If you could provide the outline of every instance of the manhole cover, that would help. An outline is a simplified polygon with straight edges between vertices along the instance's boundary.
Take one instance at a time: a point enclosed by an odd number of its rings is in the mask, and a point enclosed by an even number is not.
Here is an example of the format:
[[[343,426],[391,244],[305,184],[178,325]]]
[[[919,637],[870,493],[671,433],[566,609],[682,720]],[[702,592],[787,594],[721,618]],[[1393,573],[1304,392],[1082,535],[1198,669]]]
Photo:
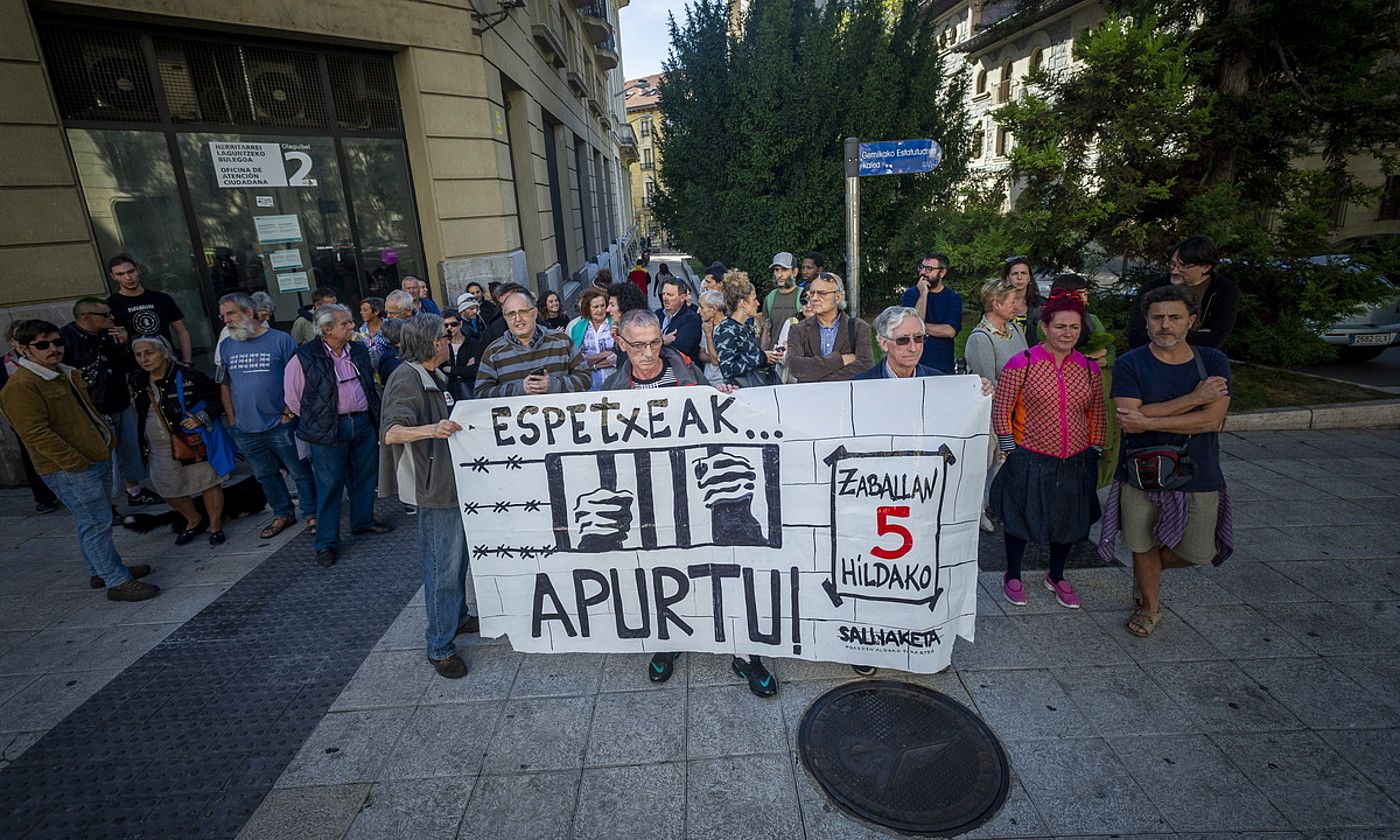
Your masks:
[[[886,680],[847,683],[816,699],[802,720],[797,743],[804,763],[828,796],[840,807],[858,817],[902,832],[920,834],[953,834],[974,828],[991,817],[1005,800],[1009,785],[1008,765],[1004,751],[988,727],[972,711],[934,690],[902,682]]]

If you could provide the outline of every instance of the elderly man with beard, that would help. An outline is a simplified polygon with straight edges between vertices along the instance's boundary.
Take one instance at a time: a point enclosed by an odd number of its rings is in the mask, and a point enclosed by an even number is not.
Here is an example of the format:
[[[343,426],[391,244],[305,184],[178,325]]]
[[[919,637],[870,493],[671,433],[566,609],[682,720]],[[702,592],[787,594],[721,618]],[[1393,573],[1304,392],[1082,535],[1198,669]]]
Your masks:
[[[296,352],[296,343],[287,333],[271,328],[255,316],[255,301],[243,293],[230,293],[219,300],[219,313],[229,334],[219,345],[220,363],[217,373],[228,429],[262,487],[275,517],[260,533],[261,539],[270,539],[297,522],[294,507],[280,470],[284,467],[296,483],[303,516],[311,526],[315,524],[316,490],[310,468],[298,457],[293,433],[295,422],[284,401],[284,377],[286,365]]]

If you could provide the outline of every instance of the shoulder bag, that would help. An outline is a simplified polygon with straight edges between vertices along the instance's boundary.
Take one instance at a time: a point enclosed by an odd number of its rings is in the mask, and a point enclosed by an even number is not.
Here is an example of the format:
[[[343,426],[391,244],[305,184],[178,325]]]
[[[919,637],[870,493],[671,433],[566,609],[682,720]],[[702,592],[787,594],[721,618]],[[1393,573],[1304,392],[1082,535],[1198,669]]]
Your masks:
[[[1125,450],[1127,482],[1140,491],[1171,491],[1180,489],[1194,477],[1195,465],[1188,453],[1186,445],[1193,436],[1189,435],[1181,445],[1162,444]],[[1193,359],[1201,382],[1207,378],[1207,373],[1199,351],[1192,346]]]

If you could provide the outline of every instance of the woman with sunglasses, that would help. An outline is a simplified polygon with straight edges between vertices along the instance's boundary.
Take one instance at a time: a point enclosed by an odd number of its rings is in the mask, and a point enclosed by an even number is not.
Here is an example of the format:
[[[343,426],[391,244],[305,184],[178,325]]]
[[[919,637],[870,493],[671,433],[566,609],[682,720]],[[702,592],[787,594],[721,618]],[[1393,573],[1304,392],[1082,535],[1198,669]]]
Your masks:
[[[448,356],[436,369],[446,377],[450,393],[455,399],[468,399],[472,397],[477,369],[479,365],[480,346],[479,341],[464,333],[463,322],[459,314],[449,311],[442,315],[442,325],[447,338],[450,352]]]
[[[209,544],[214,547],[226,541],[221,522],[224,503],[222,483],[228,475],[221,475],[211,466],[208,453],[194,446],[189,436],[218,422],[223,409],[218,385],[194,368],[174,363],[172,346],[161,336],[141,336],[133,341],[133,352],[140,370],[133,374],[131,383],[136,409],[138,433],[154,487],[170,506],[186,518],[186,526],[176,538],[176,545],[186,545],[207,527]],[[203,518],[193,502],[194,494],[202,495],[207,518]]]
[[[1063,575],[1071,546],[1087,537],[1100,512],[1096,491],[1098,462],[1104,442],[1105,411],[1099,367],[1073,348],[1087,325],[1085,305],[1073,294],[1054,295],[1041,309],[1040,324],[1044,340],[1010,359],[1000,376],[991,414],[1000,449],[1007,454],[1005,464],[992,483],[988,506],[1003,522],[1007,566],[1002,591],[1006,601],[1022,607],[1029,602],[1021,581],[1021,562],[1028,543],[1049,545],[1050,567],[1042,582],[1064,608],[1079,608],[1080,598]],[[1024,427],[1017,433],[1013,419],[1019,405],[1024,408]]]
[[[1004,261],[1002,280],[1011,284],[1019,294],[1023,304],[1014,320],[1024,331],[1028,345],[1034,345],[1040,341],[1038,330],[1040,308],[1043,302],[1037,285],[1034,281],[1033,272],[1027,256],[1011,256]]]
[[[106,588],[109,601],[143,601],[159,595],[159,588],[136,579],[150,573],[149,565],[126,566],[114,547],[109,496],[113,434],[93,405],[80,372],[62,363],[65,343],[56,325],[43,320],[22,320],[13,327],[12,342],[18,353],[15,372],[0,393],[0,408],[18,435],[43,481],[74,515],[80,551],[88,567],[93,588]]]

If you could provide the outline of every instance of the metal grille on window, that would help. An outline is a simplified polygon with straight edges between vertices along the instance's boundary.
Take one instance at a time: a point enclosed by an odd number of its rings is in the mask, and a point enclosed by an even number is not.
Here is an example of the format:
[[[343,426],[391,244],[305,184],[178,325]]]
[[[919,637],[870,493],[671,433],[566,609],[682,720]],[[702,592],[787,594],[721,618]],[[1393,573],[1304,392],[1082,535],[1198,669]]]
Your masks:
[[[138,34],[103,31],[60,25],[47,27],[41,33],[60,113],[64,119],[125,122],[158,120],[158,110]]]
[[[326,58],[331,84],[337,120],[342,129],[353,131],[398,131],[402,129],[400,108],[395,82],[392,60],[388,57],[363,55],[327,54]]]
[[[314,54],[295,50],[242,46],[235,44],[188,39],[155,37],[154,47],[172,122],[250,126],[310,128],[324,127],[327,122],[325,96]]]

